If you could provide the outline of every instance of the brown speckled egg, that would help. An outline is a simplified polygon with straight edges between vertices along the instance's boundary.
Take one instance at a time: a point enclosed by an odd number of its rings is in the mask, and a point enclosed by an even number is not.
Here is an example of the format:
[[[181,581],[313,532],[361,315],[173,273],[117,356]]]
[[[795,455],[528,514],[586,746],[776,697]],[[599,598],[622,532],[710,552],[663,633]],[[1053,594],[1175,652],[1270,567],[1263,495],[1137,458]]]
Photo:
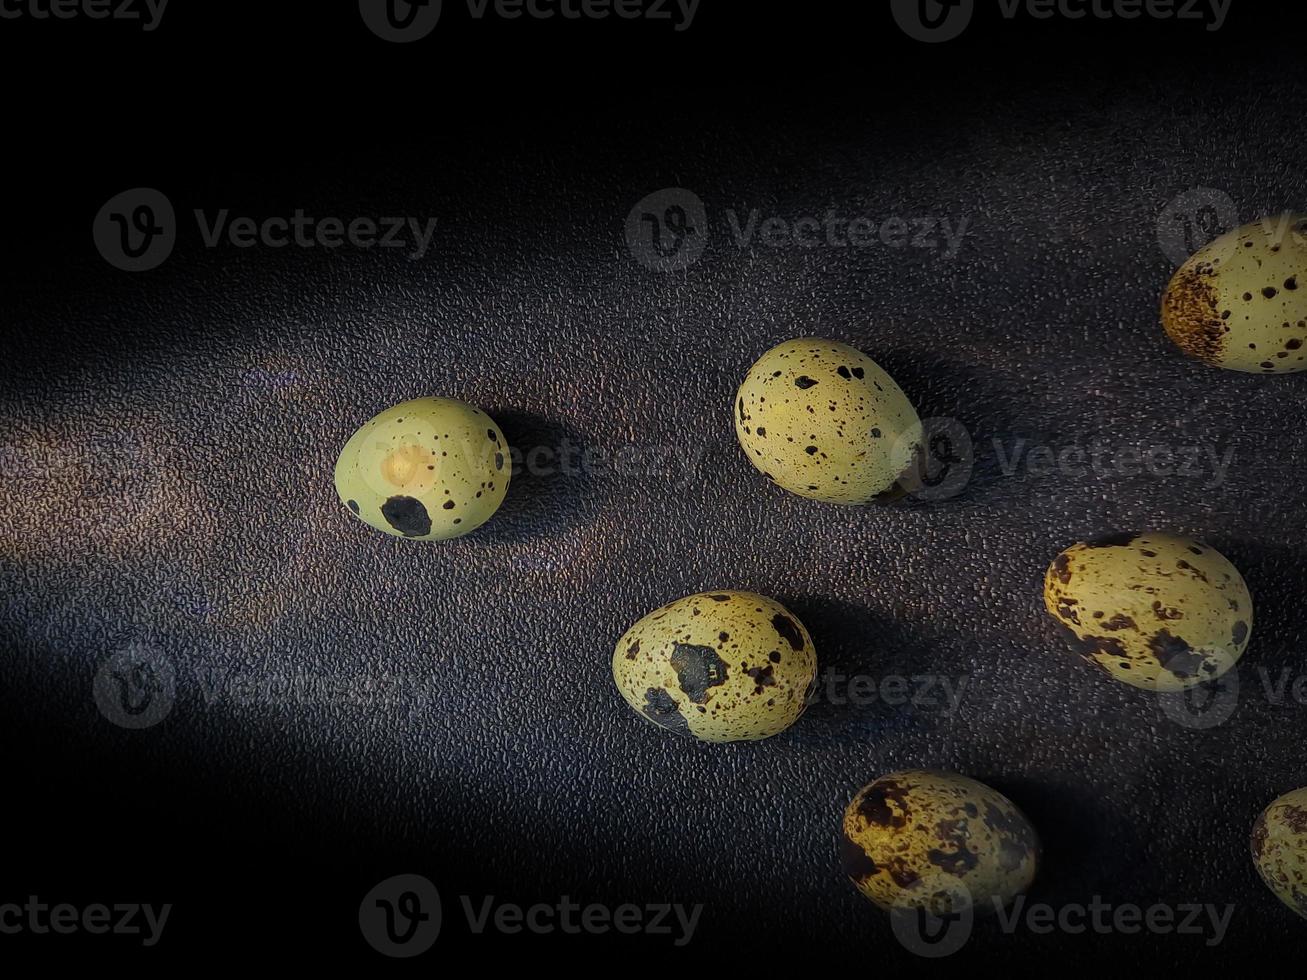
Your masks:
[[[922,441],[922,424],[913,406],[892,378],[869,357],[848,345],[828,340],[805,338],[785,342],[769,350],[751,367],[735,398],[734,425],[741,446],[752,465],[783,489],[804,497],[829,503],[866,504],[880,497],[896,497],[915,474]]]
[[[652,612],[633,625],[617,644],[612,661],[614,679],[623,698],[646,719],[668,730],[712,742],[763,739],[790,727],[802,714],[816,675],[816,656],[811,638],[799,619],[773,599],[747,592],[721,591],[688,596]]]
[[[1218,238],[1194,254],[1174,275],[1163,298],[1162,319],[1166,333],[1182,351],[1208,364],[1243,372],[1274,374],[1307,370],[1307,216],[1278,215],[1254,222]]]
[[[1120,534],[1067,548],[1052,562],[1045,576],[1044,601],[1047,610],[1065,630],[1077,652],[1118,680],[1150,691],[1178,691],[1220,676],[1238,660],[1250,639],[1253,621],[1253,602],[1242,576],[1226,558],[1210,546],[1170,534],[1149,532]]]
[[[977,912],[994,912],[1026,890],[1034,879],[1041,855],[1037,833],[1022,812],[1005,796],[978,781],[957,774],[926,771],[902,771],[880,777],[859,791],[845,811],[842,827],[842,861],[847,874],[865,897],[886,910],[924,909],[936,915],[955,914],[970,906]]]
[[[1254,825],[1251,841],[1252,856],[1260,876],[1275,895],[1299,915],[1307,919],[1307,787],[1291,792],[1277,799],[1259,816]]]

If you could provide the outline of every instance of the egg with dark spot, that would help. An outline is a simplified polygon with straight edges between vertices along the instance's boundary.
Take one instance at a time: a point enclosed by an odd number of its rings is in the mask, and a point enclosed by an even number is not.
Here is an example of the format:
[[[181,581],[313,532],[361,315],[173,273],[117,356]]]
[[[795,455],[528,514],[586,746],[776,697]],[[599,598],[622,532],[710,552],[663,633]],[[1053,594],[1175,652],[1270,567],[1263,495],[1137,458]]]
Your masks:
[[[511,474],[506,440],[496,423],[476,407],[454,399],[427,397],[396,404],[367,422],[348,439],[337,460],[334,477],[337,494],[350,512],[372,527],[390,535],[415,540],[441,540],[459,537],[483,525],[496,512],[505,497]]]
[[[615,683],[626,702],[647,720],[673,732],[713,742],[763,739],[782,732],[801,717],[816,679],[816,655],[810,635],[798,618],[773,599],[746,591],[716,591],[681,598],[643,617],[620,638],[611,664]]]
[[[1252,856],[1259,875],[1274,894],[1286,905],[1300,916],[1307,918],[1307,787],[1283,795],[1271,803],[1255,822],[1251,839]]]
[[[1162,323],[1167,334],[1182,351],[1210,365],[1250,373],[1275,374],[1307,370],[1307,216],[1282,214],[1259,220],[1220,237],[1190,257],[1174,275],[1162,300]]]
[[[981,782],[953,773],[913,770],[884,775],[862,789],[847,807],[842,822],[841,857],[846,873],[865,897],[888,911],[923,909],[939,916],[958,913],[970,908],[977,912],[996,912],[1029,888],[1037,872],[1041,850],[1037,834],[1025,815],[1005,796]]]
[[[750,369],[736,396],[733,417],[738,440],[751,464],[785,490],[816,501],[846,504],[863,504],[898,494],[917,471],[922,445],[922,424],[912,404],[892,378],[867,355],[841,342],[807,338],[787,341],[766,352]]]
[[[1234,666],[1248,644],[1253,626],[1253,604],[1246,583],[1235,567],[1213,547],[1179,536],[1157,532],[1118,534],[1067,548],[1052,562],[1045,575],[1044,602],[1077,653],[1116,679],[1145,690],[1178,691],[1218,677]]]

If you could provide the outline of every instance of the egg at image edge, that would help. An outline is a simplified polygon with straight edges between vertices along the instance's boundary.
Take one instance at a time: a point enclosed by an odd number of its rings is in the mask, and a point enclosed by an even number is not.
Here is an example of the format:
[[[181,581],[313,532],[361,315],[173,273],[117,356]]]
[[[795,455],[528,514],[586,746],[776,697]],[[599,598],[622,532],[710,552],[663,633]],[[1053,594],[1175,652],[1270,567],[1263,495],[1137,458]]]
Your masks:
[[[428,397],[403,402],[381,412],[353,433],[342,449],[333,472],[336,491],[342,503],[364,523],[389,535],[412,540],[435,541],[460,537],[480,527],[495,514],[507,493],[512,467],[508,444],[498,425],[483,410],[456,399]]]
[[[1249,642],[1253,624],[1253,602],[1240,572],[1217,549],[1187,538],[1160,532],[1122,533],[1070,546],[1055,558],[1045,574],[1044,605],[1076,652],[1117,680],[1149,691],[1179,691],[1220,676],[1236,664]]]
[[[1266,374],[1293,373],[1307,370],[1307,216],[1284,214],[1252,222],[1218,238],[1193,254],[1173,276],[1162,299],[1162,324],[1168,336],[1185,353],[1210,365],[1241,372]]]
[[[1307,786],[1286,794],[1273,801],[1256,820],[1251,837],[1251,850],[1254,863],[1261,878],[1277,898],[1300,916],[1307,919]]]
[[[802,715],[816,680],[816,654],[810,634],[797,617],[773,599],[750,592],[722,590],[683,597],[644,616],[621,637],[614,651],[612,665],[615,684],[625,701],[645,719],[666,730],[712,743],[763,739],[784,731]]]
[[[736,394],[733,415],[737,438],[751,464],[777,485],[794,494],[820,502],[856,505],[897,496],[916,474],[922,450],[922,424],[911,402],[886,371],[864,353],[844,343],[816,338],[798,338],[772,347],[751,366]]]
[[[923,909],[940,916],[972,909],[979,913],[995,912],[1027,890],[1035,878],[1041,858],[1039,837],[1027,818],[1007,797],[981,782],[953,773],[910,769],[881,776],[858,792],[845,810],[842,821],[841,860],[846,873],[864,897],[886,911]]]

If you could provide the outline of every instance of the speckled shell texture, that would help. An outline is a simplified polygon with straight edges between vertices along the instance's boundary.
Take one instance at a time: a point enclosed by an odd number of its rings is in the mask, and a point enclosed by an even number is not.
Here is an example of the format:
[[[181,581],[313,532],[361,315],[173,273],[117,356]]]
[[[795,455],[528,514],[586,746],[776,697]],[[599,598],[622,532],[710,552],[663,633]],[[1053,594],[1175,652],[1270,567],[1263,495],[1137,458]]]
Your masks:
[[[804,337],[786,342],[767,351],[751,368],[737,393],[734,414],[737,437],[751,464],[779,486],[803,497],[830,503],[865,504],[884,494],[892,495],[897,483],[915,466],[920,448],[922,428],[917,412],[894,380],[868,356],[844,343]]]
[[[1277,215],[1249,224],[1218,238],[1194,254],[1173,276],[1162,301],[1162,323],[1168,335],[1183,351],[1208,364],[1242,372],[1271,374],[1307,371],[1307,215]]]
[[[421,398],[394,405],[355,431],[342,450],[335,466],[335,488],[343,504],[368,525],[391,535],[418,540],[442,540],[463,536],[486,522],[500,506],[507,491],[512,469],[508,445],[498,425],[480,409],[452,398]]]
[[[802,715],[815,680],[816,657],[812,639],[800,620],[773,599],[747,592],[721,591],[688,596],[650,613],[629,629],[618,643],[613,656],[613,677],[624,699],[644,717],[667,730],[712,742],[765,739],[786,729]]]
[[[939,916],[971,908],[978,913],[992,913],[1026,890],[1034,879],[1040,859],[1039,836],[1023,813],[1002,794],[978,781],[957,774],[926,771],[903,771],[880,777],[859,792],[845,810],[842,827],[842,859],[847,874],[865,897],[886,910],[924,908]]]
[[[1114,678],[1140,688],[1159,691],[1181,690],[1220,676],[1235,664],[1248,644],[1253,624],[1252,598],[1242,576],[1226,558],[1210,546],[1185,538],[1156,531],[1137,534],[1123,534],[1069,547],[1056,558],[1046,572],[1044,598],[1046,609],[1064,628],[1076,651]]]
[[[1301,788],[1278,798],[1260,815],[1254,825],[1251,842],[1252,855],[1259,874],[1273,893],[1298,914],[1307,919],[1307,788]]]

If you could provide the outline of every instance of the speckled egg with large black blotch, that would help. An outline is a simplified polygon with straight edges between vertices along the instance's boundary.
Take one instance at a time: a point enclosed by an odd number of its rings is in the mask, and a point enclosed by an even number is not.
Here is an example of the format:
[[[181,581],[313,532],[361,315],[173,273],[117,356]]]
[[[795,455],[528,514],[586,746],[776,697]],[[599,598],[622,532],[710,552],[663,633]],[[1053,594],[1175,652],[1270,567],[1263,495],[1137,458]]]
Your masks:
[[[480,409],[455,399],[424,397],[393,406],[360,427],[345,444],[335,466],[335,488],[342,503],[366,524],[390,535],[413,540],[441,540],[459,537],[483,525],[497,511],[507,492],[512,469],[509,449],[500,427]]]
[[[847,807],[842,822],[841,851],[844,870],[864,896],[887,911],[923,909],[940,916],[963,911],[992,912],[1006,905],[1030,887],[1039,866],[1041,849],[1037,833],[1023,813],[1005,796],[981,782],[953,773],[913,770],[884,775],[862,789]]]
[[[920,464],[922,425],[915,408],[892,378],[867,355],[841,342],[803,337],[783,343],[764,353],[750,369],[737,394],[733,411],[736,435],[751,464],[783,489],[815,501],[845,504],[864,504],[901,495]]]
[[[1119,681],[1151,691],[1178,691],[1218,677],[1233,666],[1248,645],[1253,623],[1253,603],[1245,581],[1235,567],[1213,547],[1183,537],[1157,532],[1119,534],[1069,547],[1052,562],[1045,575],[1044,606],[1065,631],[1075,651]]]
[[[1166,333],[1182,351],[1208,364],[1242,372],[1270,374],[1307,371],[1307,215],[1279,215],[1256,221],[1218,238],[1189,258],[1173,277],[1162,300],[1162,320]]]
[[[781,733],[802,715],[816,678],[816,654],[810,635],[799,619],[774,599],[748,592],[719,590],[681,598],[641,618],[617,643],[612,662],[614,680],[624,699],[645,718],[667,730],[713,742],[763,739]]]
[[[1265,883],[1282,902],[1299,915],[1307,919],[1307,788],[1302,788],[1279,797],[1255,821],[1251,838],[1252,857],[1258,872]]]

